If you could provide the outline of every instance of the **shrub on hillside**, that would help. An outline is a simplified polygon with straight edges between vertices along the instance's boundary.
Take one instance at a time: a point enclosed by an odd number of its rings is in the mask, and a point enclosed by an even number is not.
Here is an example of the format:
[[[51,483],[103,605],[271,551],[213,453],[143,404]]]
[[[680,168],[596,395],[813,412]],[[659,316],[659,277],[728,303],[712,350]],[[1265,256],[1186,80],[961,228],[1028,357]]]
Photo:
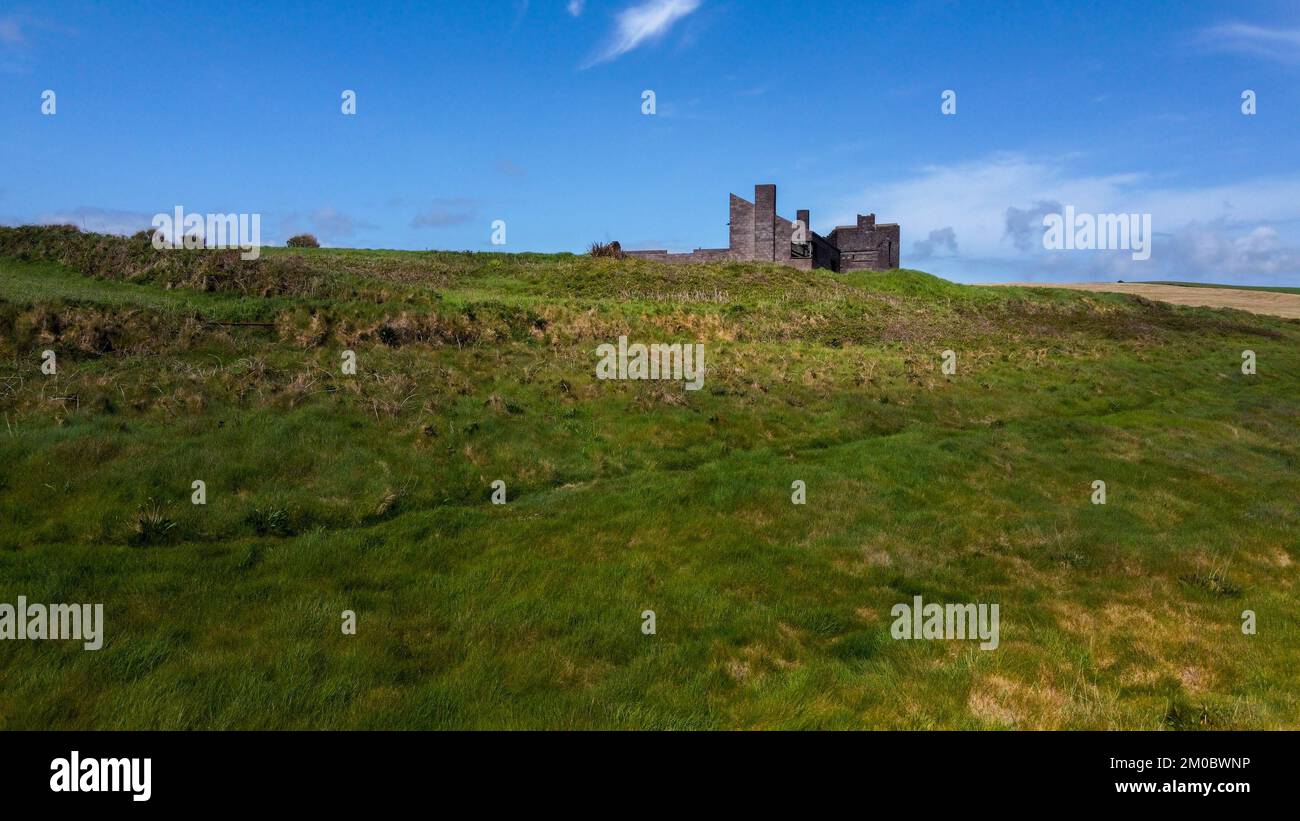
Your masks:
[[[593,242],[589,248],[589,255],[593,257],[606,257],[610,258],[621,259],[625,256],[618,241],[614,241],[607,243]]]
[[[287,243],[287,247],[300,248],[319,248],[320,244],[313,234],[299,234],[288,239]]]

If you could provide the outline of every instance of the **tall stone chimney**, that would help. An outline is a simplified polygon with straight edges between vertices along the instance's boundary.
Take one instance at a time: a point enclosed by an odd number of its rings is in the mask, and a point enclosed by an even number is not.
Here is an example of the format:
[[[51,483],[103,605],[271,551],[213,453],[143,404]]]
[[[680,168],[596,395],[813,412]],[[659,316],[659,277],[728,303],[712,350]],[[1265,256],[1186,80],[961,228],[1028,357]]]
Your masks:
[[[811,230],[810,217],[810,211],[806,209],[797,210],[796,218],[797,222],[802,223],[804,230],[805,241],[810,241]]]
[[[760,261],[775,261],[776,186],[772,184],[760,184],[755,186],[754,207],[754,259]]]
[[[857,228],[874,228],[875,224],[875,214],[862,215],[858,215],[857,222]]]

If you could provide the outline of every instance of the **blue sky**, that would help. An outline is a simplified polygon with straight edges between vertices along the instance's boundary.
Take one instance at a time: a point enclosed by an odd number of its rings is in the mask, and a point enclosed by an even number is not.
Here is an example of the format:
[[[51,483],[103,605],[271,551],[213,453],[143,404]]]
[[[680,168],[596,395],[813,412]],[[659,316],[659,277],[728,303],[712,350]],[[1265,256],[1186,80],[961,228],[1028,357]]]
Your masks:
[[[179,204],[189,211],[261,213],[264,242],[311,230],[328,246],[489,250],[492,220],[507,221],[507,251],[581,251],[593,240],[676,250],[726,245],[728,192],[750,196],[754,182],[776,182],[781,213],[811,208],[813,229],[824,233],[866,211],[902,225],[902,264],[963,281],[1165,279],[1300,284],[1300,9],[1296,2],[818,2],[814,0],[561,0],[395,3],[132,4],[22,1],[0,6],[0,222],[72,221],[94,230],[135,231]],[[1068,203],[1081,211],[1151,213],[1156,236],[1152,259],[1139,263],[1123,252],[1046,252],[1038,240],[1043,212]],[[339,111],[345,88],[357,93],[356,116]],[[1258,114],[1242,115],[1241,93],[1256,91]],[[957,114],[941,114],[941,93],[957,92]],[[57,114],[41,115],[41,94],[56,91]],[[642,91],[655,91],[657,113],[642,115]]]

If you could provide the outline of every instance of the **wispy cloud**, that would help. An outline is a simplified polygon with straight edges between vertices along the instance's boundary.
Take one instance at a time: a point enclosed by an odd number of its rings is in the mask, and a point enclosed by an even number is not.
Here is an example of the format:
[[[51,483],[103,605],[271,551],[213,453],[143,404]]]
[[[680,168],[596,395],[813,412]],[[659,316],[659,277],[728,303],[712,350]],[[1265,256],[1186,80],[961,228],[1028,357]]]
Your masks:
[[[77,36],[77,30],[63,23],[57,23],[45,18],[20,10],[6,13],[0,12],[0,74],[30,74],[36,57],[44,44],[56,37],[63,38]]]
[[[412,228],[439,228],[467,223],[473,218],[477,201],[467,198],[438,198],[433,200],[430,208],[416,215],[412,220],[410,224]]]
[[[24,44],[25,39],[22,28],[21,22],[17,16],[13,15],[0,17],[0,43],[9,46],[14,46]]]
[[[516,0],[515,5],[515,14],[511,29],[513,32],[521,24],[527,15],[530,5],[530,0]]]
[[[1285,63],[1300,65],[1300,28],[1272,28],[1246,23],[1234,22],[1211,27],[1201,31],[1197,40],[1204,46],[1219,51],[1250,55]]]
[[[504,175],[512,178],[521,180],[527,177],[527,169],[508,159],[501,159],[496,166],[497,171]]]
[[[331,207],[325,207],[312,212],[308,218],[314,230],[323,238],[333,240],[350,237],[356,234],[358,230],[372,230],[374,225]]]
[[[577,17],[581,15],[585,6],[585,0],[569,0],[566,7],[567,12],[572,16]]]
[[[662,36],[679,20],[694,12],[701,5],[701,0],[645,0],[639,4],[628,7],[617,15],[615,27],[605,46],[581,67],[586,68],[615,59],[647,42],[655,40]]]

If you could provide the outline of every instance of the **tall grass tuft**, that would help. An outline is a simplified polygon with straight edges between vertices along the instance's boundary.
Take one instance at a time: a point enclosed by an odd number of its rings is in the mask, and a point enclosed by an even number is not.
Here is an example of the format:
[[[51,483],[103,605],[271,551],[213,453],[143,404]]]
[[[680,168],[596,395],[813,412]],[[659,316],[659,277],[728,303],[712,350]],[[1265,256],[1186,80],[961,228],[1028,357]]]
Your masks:
[[[176,526],[175,522],[165,515],[161,506],[151,499],[139,508],[132,517],[129,526],[128,543],[133,546],[146,546],[164,543],[169,539]]]

